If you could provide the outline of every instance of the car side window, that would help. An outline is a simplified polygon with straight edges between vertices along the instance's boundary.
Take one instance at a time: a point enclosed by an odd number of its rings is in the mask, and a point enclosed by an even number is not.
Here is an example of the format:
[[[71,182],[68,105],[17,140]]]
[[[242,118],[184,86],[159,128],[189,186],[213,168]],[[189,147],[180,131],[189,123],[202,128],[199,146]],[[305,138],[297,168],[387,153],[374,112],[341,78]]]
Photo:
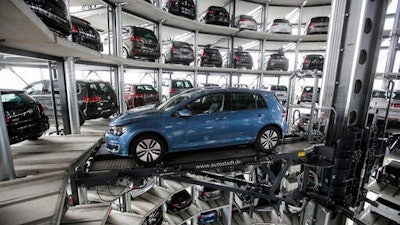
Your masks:
[[[30,95],[36,95],[49,94],[47,93],[43,93],[43,91],[44,83],[42,82],[32,85],[29,89],[27,89],[26,93]]]
[[[194,115],[199,114],[212,113],[217,112],[224,111],[225,102],[225,98],[224,94],[211,94],[209,95],[203,96],[194,100],[186,105],[184,108],[189,109],[192,113]]]
[[[254,93],[232,93],[230,97],[230,102],[231,110],[235,111],[240,110],[248,110],[265,108],[268,106],[267,105],[263,97],[258,94]]]
[[[100,92],[103,94],[107,94],[110,93],[110,90],[108,86],[104,83],[99,83],[100,88]]]

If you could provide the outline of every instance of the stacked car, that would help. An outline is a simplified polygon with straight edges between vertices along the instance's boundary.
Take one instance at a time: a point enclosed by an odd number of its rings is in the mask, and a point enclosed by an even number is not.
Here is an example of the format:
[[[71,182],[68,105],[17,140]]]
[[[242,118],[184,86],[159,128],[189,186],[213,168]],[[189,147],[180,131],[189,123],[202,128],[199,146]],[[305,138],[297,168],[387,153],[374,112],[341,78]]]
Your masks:
[[[23,91],[6,89],[1,89],[0,92],[5,115],[5,120],[10,144],[17,143],[26,140],[36,140],[46,132],[49,128],[49,121],[42,104]]]

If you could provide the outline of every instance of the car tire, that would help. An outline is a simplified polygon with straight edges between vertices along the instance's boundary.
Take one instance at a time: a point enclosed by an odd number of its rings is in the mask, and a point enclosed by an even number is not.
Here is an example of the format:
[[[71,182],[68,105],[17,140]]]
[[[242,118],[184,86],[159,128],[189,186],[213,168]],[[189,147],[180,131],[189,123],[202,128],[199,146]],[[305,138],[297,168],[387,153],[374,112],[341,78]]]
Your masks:
[[[262,129],[257,136],[255,146],[256,150],[258,150],[269,154],[272,153],[277,146],[279,144],[282,137],[281,133],[278,128],[277,128],[273,126],[267,126]]]
[[[42,133],[32,136],[30,136],[26,139],[31,140],[36,140],[44,134]]]
[[[135,138],[132,142],[130,148],[131,153],[136,160],[138,164],[146,166],[153,166],[161,162],[166,152],[166,145],[163,139],[157,135],[153,134],[142,134]]]

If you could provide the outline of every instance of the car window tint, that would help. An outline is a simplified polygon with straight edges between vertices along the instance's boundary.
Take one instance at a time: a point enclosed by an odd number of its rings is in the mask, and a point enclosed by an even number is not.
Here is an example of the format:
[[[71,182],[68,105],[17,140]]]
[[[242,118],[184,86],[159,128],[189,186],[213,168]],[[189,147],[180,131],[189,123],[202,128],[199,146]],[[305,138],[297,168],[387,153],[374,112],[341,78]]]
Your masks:
[[[382,91],[373,91],[372,97],[375,98],[386,98],[386,92]]]
[[[15,103],[22,102],[22,100],[20,96],[14,93],[8,93],[6,94],[2,94],[1,97],[3,103],[7,103],[11,102]]]
[[[155,90],[153,86],[149,85],[144,85],[143,88],[144,90],[149,91],[154,91]]]
[[[30,95],[38,95],[45,94],[41,92],[43,92],[44,83],[42,82],[38,83],[37,83],[33,85],[29,88],[27,89],[26,93]]]
[[[107,95],[111,93],[113,91],[111,91],[109,86],[107,84],[103,83],[99,83],[100,90],[99,88],[99,90],[101,94]]]
[[[393,92],[392,97],[393,99],[400,100],[400,92]]]
[[[185,106],[182,108],[188,109],[190,110],[192,114],[196,115],[197,114],[211,113],[223,111],[225,107],[225,98],[224,94],[210,94],[196,99]]]
[[[257,94],[253,93],[232,93],[230,99],[230,103],[231,109],[235,111],[238,110],[243,110],[256,109],[264,108],[268,107],[263,97]]]
[[[140,28],[136,28],[138,29],[135,29],[135,36],[138,36],[146,38],[155,40],[156,38],[153,32],[149,30]]]

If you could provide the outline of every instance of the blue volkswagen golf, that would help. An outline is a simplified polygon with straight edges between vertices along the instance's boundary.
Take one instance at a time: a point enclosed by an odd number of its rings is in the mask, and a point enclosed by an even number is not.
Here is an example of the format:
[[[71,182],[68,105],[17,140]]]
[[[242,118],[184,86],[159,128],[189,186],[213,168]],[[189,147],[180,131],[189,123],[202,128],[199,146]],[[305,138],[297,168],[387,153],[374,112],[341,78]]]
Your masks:
[[[150,166],[161,162],[166,153],[204,149],[247,144],[267,153],[271,153],[280,142],[286,131],[287,125],[285,120],[286,112],[273,93],[269,91],[233,88],[226,89],[191,89],[175,96],[155,106],[151,105],[135,108],[117,116],[111,121],[105,135],[107,149],[114,154],[122,156],[133,156],[139,164]]]

